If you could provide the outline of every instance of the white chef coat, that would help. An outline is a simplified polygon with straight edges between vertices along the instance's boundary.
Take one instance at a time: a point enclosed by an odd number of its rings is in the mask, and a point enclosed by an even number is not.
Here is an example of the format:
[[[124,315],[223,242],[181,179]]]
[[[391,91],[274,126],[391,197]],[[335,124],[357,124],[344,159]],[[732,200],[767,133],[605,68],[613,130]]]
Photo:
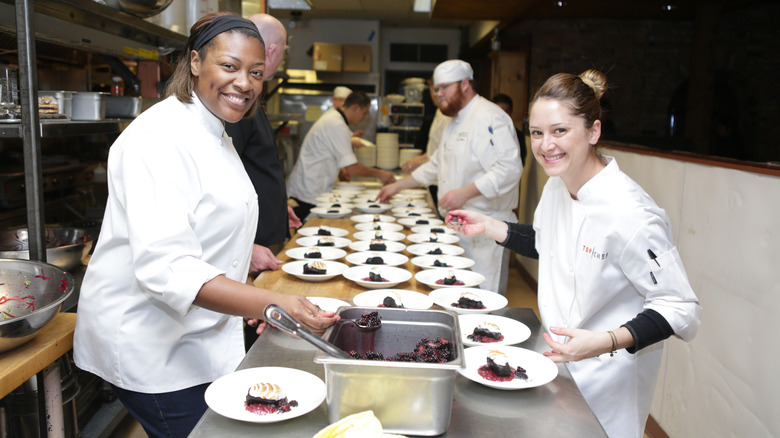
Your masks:
[[[248,272],[258,216],[257,196],[222,122],[207,110],[196,96],[190,105],[171,97],[147,110],[128,126],[111,148],[108,160],[109,197],[100,236],[81,287],[74,343],[75,364],[123,389],[146,393],[160,393],[178,390],[209,382],[236,369],[244,354],[242,318],[215,312],[193,305],[193,301],[203,284],[221,274],[244,283]]]
[[[440,198],[450,191],[474,183],[481,194],[468,200],[462,208],[480,212],[502,221],[517,221],[516,215],[511,211],[518,206],[519,184],[523,169],[519,153],[519,145],[512,119],[500,107],[480,96],[475,96],[445,127],[440,146],[433,154],[428,162],[417,168],[412,174],[415,180],[425,185],[438,184]],[[471,269],[485,276],[486,280],[480,287],[487,290],[503,292],[499,290],[501,272],[507,270],[504,248],[485,236],[464,237],[460,242],[465,251],[465,255],[476,262]],[[444,218],[447,212],[440,208],[440,212]]]
[[[429,131],[429,137],[425,152],[429,159],[439,147],[443,136],[444,131],[451,121],[451,117],[445,116],[437,107]]]
[[[701,309],[689,283],[678,253],[672,242],[671,225],[667,215],[640,186],[619,170],[617,163],[612,157],[605,157],[609,164],[582,187],[574,201],[559,176],[550,178],[544,188],[534,219],[539,265],[538,297],[543,326],[578,328],[601,332],[615,329],[646,309],[653,309],[665,318],[677,336],[685,340],[691,340],[698,329]],[[632,354],[620,349],[613,358],[607,355],[566,364],[586,399],[610,437],[642,437],[653,394],[662,354],[663,343],[657,343]],[[648,254],[648,248],[657,256],[657,265]],[[565,338],[553,335],[556,340],[563,342]]]
[[[287,182],[287,195],[311,204],[316,204],[316,198],[323,193],[331,191],[338,176],[340,168],[347,167],[358,162],[351,145],[351,132],[344,117],[340,111],[335,110],[325,112],[310,129],[304,140],[297,160]]]

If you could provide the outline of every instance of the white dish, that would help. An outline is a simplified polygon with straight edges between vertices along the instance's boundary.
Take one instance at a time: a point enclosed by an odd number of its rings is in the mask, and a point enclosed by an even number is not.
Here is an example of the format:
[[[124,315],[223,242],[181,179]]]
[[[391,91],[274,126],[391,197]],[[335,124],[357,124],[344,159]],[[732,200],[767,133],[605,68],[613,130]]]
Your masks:
[[[342,300],[328,297],[305,297],[310,301],[321,309],[327,312],[331,312],[336,313],[340,307],[348,307],[352,306],[347,302]]]
[[[384,204],[376,202],[377,203],[371,202],[366,203],[362,203],[356,204],[356,207],[364,213],[369,214],[383,213],[391,208],[391,204]]]
[[[330,192],[326,192],[319,195],[322,197],[335,197],[343,199],[341,200],[353,198],[359,194],[359,192],[351,190],[341,190],[335,189]]]
[[[443,225],[444,223],[441,219],[431,218],[409,217],[398,219],[398,222],[408,228],[420,225],[424,225],[433,226]]]
[[[341,194],[325,193],[316,198],[315,198],[317,203],[350,203],[351,196],[347,197]]]
[[[420,206],[420,207],[397,206],[392,208],[391,212],[395,214],[408,215],[412,213],[416,213],[420,214],[425,213],[430,213],[433,211],[432,208],[426,206],[424,207]]]
[[[417,198],[404,197],[402,198],[392,198],[390,201],[391,204],[397,208],[421,208],[428,207],[428,203],[421,198],[423,197]]]
[[[321,260],[326,266],[326,274],[303,274],[303,265],[314,262],[318,260],[299,260],[297,261],[289,262],[282,265],[282,270],[287,273],[295,276],[303,280],[313,282],[319,282],[328,280],[340,275],[349,268],[348,266],[342,263],[330,260]]]
[[[401,225],[396,223],[388,222],[365,222],[363,223],[357,223],[354,225],[357,230],[364,231],[368,231],[380,229],[384,231],[401,231],[405,228]]]
[[[500,309],[506,307],[508,302],[506,298],[498,293],[480,289],[472,288],[441,288],[432,291],[429,295],[434,301],[438,305],[447,310],[452,310],[459,314],[489,313]],[[457,302],[462,294],[468,294],[476,296],[479,301],[482,301],[484,309],[465,309],[451,305]]]
[[[428,234],[432,232],[435,232],[439,234],[457,234],[456,231],[446,227],[445,225],[438,226],[422,225],[418,225],[420,226],[415,226],[411,228],[411,232],[417,234]],[[432,231],[436,229],[438,231]]]
[[[395,222],[396,218],[392,216],[379,214],[364,214],[360,215],[356,215],[349,218],[354,222],[360,223],[383,222]],[[378,220],[374,219],[378,216]]]
[[[336,202],[332,202],[318,203],[314,206],[319,209],[344,208],[347,209],[354,209],[354,204],[345,202],[338,201]]]
[[[400,195],[411,196],[421,196],[423,197],[427,195],[428,191],[427,189],[419,188],[415,188],[411,189],[405,189],[400,191],[399,193]]]
[[[438,255],[436,254],[430,254],[431,251],[435,251],[436,249],[440,249],[442,253],[441,255],[448,255],[457,256],[461,255],[465,252],[463,248],[459,246],[446,244],[434,243],[420,243],[409,245],[406,250],[417,256],[430,255]]]
[[[509,346],[482,345],[468,348],[464,352],[466,368],[457,370],[461,375],[477,383],[493,388],[505,390],[512,390],[536,387],[549,383],[558,375],[558,367],[553,361],[541,354],[527,349]],[[496,350],[504,353],[507,357],[509,365],[514,368],[518,366],[522,367],[528,375],[528,380],[516,379],[506,382],[490,381],[479,375],[479,368],[487,364],[487,355],[489,350]]]
[[[362,240],[371,240],[375,239],[380,238],[384,240],[395,241],[403,241],[407,236],[403,233],[395,231],[372,230],[370,231],[360,231],[353,233],[354,239],[359,241]],[[381,237],[375,237],[378,231]]]
[[[429,269],[420,271],[415,276],[416,280],[425,284],[434,289],[443,288],[473,288],[480,285],[485,281],[485,277],[481,274],[469,270],[455,269]],[[459,285],[448,285],[437,283],[450,273],[454,273],[456,279],[464,283]]]
[[[296,239],[296,243],[301,246],[308,247],[321,247],[338,248],[342,248],[347,246],[353,242],[349,239],[344,237],[333,237],[334,245],[322,245],[319,243],[321,238],[322,239],[330,236],[310,236],[306,237],[303,237]]]
[[[361,241],[356,241],[350,244],[349,248],[355,251],[361,252],[366,251],[375,251],[370,248],[371,240],[359,240]],[[385,244],[386,248],[384,251],[389,252],[398,252],[403,251],[407,246],[401,242],[386,240],[381,241]]]
[[[530,329],[524,324],[517,320],[497,315],[481,314],[462,314],[458,316],[461,330],[461,339],[465,346],[478,346],[483,345],[487,346],[508,345],[518,344],[525,341],[530,337],[531,333]],[[476,327],[484,323],[494,324],[499,332],[503,335],[503,339],[493,342],[486,342],[484,343],[471,340],[467,337],[473,333]]]
[[[325,400],[326,392],[326,385],[321,379],[307,372],[291,368],[273,367],[260,367],[240,370],[219,378],[209,385],[205,392],[205,400],[208,406],[217,413],[225,417],[241,421],[256,423],[269,423],[282,421],[301,416],[317,408]],[[288,412],[260,415],[246,410],[245,402],[248,389],[253,385],[262,382],[274,383],[281,386],[288,399],[298,401],[298,406],[293,407]]]
[[[343,274],[344,277],[364,287],[372,289],[378,289],[393,288],[399,284],[411,279],[412,275],[409,271],[398,267],[372,266],[355,266],[346,270]],[[363,280],[369,277],[369,272],[376,268],[380,275],[388,281],[378,282]]]
[[[398,219],[406,218],[421,219],[438,219],[437,215],[433,213],[416,213],[412,214],[396,213],[392,214]]]
[[[352,253],[346,256],[346,261],[355,265],[380,266],[399,266],[404,264],[410,259],[405,255],[395,252],[365,251]],[[369,257],[375,257],[377,256],[382,257],[384,264],[380,265],[372,264],[367,264],[366,261]]]
[[[397,302],[400,300],[404,308],[413,309],[429,309],[433,304],[433,300],[426,295],[418,292],[408,290],[396,289],[377,289],[358,294],[353,298],[353,302],[356,306],[365,307],[380,307],[386,297],[391,296]]]
[[[330,208],[318,208],[314,207],[310,211],[318,216],[325,218],[341,218],[346,216],[352,213],[353,209],[351,208],[342,208],[344,207],[334,209]]]
[[[320,229],[325,229],[330,231],[333,237],[343,237],[348,235],[349,231],[345,229],[332,227],[322,226],[324,227],[306,227],[298,229],[296,233],[306,237],[313,236],[317,236]]]
[[[432,243],[453,244],[457,243],[461,240],[457,235],[442,233],[435,233],[436,241],[434,242],[430,240],[432,237],[430,232],[425,234],[413,234],[406,236],[407,240],[408,240],[414,243]]]
[[[475,262],[469,258],[459,256],[437,255],[426,255],[414,257],[411,261],[413,265],[426,269],[467,269],[473,266]],[[440,258],[449,266],[447,267],[435,266],[434,262]]]
[[[287,256],[297,260],[336,260],[342,258],[347,255],[347,252],[342,249],[326,247],[295,247],[297,248],[292,248],[286,251]],[[319,250],[322,256],[319,258],[309,258],[305,257],[305,253],[309,253],[315,248]]]

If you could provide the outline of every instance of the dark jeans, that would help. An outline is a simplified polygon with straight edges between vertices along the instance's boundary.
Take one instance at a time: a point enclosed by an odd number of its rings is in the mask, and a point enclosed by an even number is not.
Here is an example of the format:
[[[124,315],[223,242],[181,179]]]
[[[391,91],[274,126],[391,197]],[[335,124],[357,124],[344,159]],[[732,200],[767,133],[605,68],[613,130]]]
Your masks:
[[[293,208],[293,210],[298,217],[303,222],[305,222],[307,217],[309,214],[311,209],[316,205],[305,202],[293,197],[290,197],[299,205]]]
[[[125,390],[112,385],[111,386],[118,398],[128,411],[141,425],[150,438],[186,438],[206,411],[207,407],[204,396],[208,383],[181,390],[165,393],[149,394]]]

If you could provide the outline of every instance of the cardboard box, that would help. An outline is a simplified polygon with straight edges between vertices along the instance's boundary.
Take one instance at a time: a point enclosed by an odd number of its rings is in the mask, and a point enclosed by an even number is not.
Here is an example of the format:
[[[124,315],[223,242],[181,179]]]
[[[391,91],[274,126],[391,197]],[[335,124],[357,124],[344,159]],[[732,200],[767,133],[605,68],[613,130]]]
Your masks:
[[[337,72],[342,71],[342,45],[329,43],[314,43],[312,56],[313,58],[313,69],[317,71],[330,71]]]
[[[343,60],[342,71],[349,72],[371,72],[371,45],[343,45],[342,50]]]

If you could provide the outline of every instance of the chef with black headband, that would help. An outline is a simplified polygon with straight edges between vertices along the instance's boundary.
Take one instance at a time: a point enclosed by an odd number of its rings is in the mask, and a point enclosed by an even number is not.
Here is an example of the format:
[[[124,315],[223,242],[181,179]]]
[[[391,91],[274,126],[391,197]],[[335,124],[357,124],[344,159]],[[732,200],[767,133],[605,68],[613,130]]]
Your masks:
[[[225,122],[235,122],[253,115],[262,89],[265,66],[265,46],[254,23],[231,13],[208,14],[193,25],[187,44],[166,91],[167,98],[137,117],[112,145],[108,160],[109,196],[99,240],[81,286],[73,355],[77,366],[106,380],[128,411],[141,423],[149,437],[186,437],[207,408],[203,395],[210,382],[235,370],[244,356],[242,318],[260,318],[267,304],[278,304],[311,329],[322,331],[339,318],[332,313],[323,312],[302,296],[281,294],[246,284],[258,214],[257,195],[224,128]]]

